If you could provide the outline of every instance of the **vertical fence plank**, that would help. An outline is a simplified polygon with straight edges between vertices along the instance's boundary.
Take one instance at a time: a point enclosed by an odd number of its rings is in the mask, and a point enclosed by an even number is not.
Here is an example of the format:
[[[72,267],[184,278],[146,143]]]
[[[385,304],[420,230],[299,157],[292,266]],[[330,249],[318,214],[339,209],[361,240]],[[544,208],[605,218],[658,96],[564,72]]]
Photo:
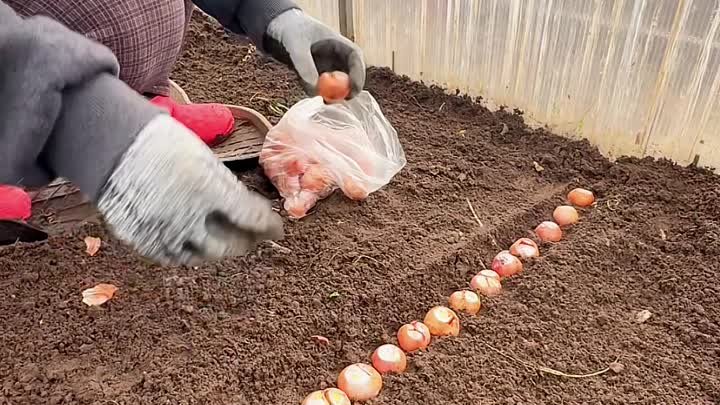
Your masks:
[[[296,0],[296,3],[308,14],[324,23],[337,32],[341,32],[340,22],[340,18],[339,0]]]
[[[353,7],[353,0],[338,0],[339,18],[339,27],[341,34],[353,41],[354,41]]]

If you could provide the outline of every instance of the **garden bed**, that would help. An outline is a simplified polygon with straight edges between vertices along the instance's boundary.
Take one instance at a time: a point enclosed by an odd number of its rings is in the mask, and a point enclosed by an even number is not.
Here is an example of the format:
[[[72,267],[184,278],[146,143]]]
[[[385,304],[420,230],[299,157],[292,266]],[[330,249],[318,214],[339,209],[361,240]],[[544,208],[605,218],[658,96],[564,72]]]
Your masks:
[[[350,363],[365,361],[381,343],[394,343],[396,330],[460,289],[502,249],[548,218],[570,188],[582,185],[595,191],[598,201],[559,243],[541,245],[541,258],[527,262],[523,274],[505,282],[502,296],[484,300],[479,316],[463,317],[460,337],[435,339],[427,352],[411,356],[406,374],[384,377],[384,389],[373,404],[714,404],[720,401],[720,178],[706,171],[648,159],[624,159],[612,164],[585,142],[576,142],[525,127],[520,116],[510,112],[492,113],[467,98],[448,95],[380,69],[370,69],[367,85],[400,135],[409,163],[392,183],[360,204],[337,195],[319,204],[316,212],[302,221],[287,221],[283,249],[264,247],[255,255],[192,268],[164,269],[147,264],[93,225],[40,244],[0,248],[0,404],[297,404],[312,390],[334,386],[338,372]],[[173,78],[196,100],[246,105],[272,117],[271,103],[291,104],[303,97],[293,75],[285,68],[259,56],[203,18],[196,15],[186,52]],[[120,286],[117,296],[98,309],[90,309],[81,302],[81,290],[106,281]],[[554,376],[507,357],[579,375],[602,369],[616,361],[624,366],[594,377],[577,379]],[[238,167],[244,181],[271,198],[278,197],[254,167]],[[105,242],[96,257],[86,255],[83,237],[100,236]],[[642,324],[634,319],[642,309],[654,314]],[[470,212],[468,200],[476,210],[481,227]],[[326,336],[328,345],[311,336]]]

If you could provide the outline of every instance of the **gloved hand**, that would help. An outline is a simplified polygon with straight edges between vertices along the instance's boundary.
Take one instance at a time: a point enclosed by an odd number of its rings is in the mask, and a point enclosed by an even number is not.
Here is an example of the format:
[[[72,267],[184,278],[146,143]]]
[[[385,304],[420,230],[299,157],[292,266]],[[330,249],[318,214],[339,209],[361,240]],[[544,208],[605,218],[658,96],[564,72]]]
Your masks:
[[[202,261],[243,254],[263,240],[282,238],[283,233],[281,217],[272,211],[269,201],[247,189],[212,153],[210,149],[183,125],[167,115],[159,115],[146,125],[123,156],[100,193],[97,205],[118,238],[129,244],[141,254],[162,264],[195,264]]]
[[[361,50],[357,45],[320,22],[297,9],[291,9],[281,14],[271,21],[267,29],[267,35],[270,39],[266,47],[273,57],[289,65],[298,73],[305,92],[310,96],[317,96],[317,82],[320,74],[325,72],[342,71],[348,74],[351,80],[351,91],[348,98],[353,98],[363,90],[366,77],[366,68]]]
[[[117,77],[119,65],[111,50],[44,16],[22,19],[0,0],[0,87],[3,97],[0,110],[0,183],[40,186],[58,177],[67,178],[93,200],[119,238],[128,243],[140,253],[163,264],[186,264],[244,253],[260,240],[282,237],[282,221],[265,199],[251,193],[215,157],[207,146],[191,131],[153,105]]]

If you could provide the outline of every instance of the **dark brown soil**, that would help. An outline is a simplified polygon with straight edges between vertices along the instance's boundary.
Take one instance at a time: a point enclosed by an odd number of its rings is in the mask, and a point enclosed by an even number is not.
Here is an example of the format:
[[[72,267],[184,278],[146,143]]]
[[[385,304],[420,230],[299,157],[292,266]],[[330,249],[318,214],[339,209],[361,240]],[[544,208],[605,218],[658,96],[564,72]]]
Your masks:
[[[384,378],[385,387],[374,404],[716,404],[720,402],[720,179],[709,172],[649,159],[623,159],[612,165],[585,142],[573,142],[525,127],[519,115],[489,112],[466,98],[450,96],[379,69],[371,69],[367,86],[398,130],[410,162],[391,184],[359,205],[334,195],[302,222],[287,222],[286,252],[264,247],[255,256],[192,268],[163,269],[146,264],[95,226],[33,246],[17,246],[0,249],[0,404],[299,404],[305,393],[333,385],[338,372],[351,362],[366,361],[376,345],[394,341],[394,332],[466,284],[495,253],[548,217],[567,191],[578,184],[592,188],[600,199],[560,243],[542,246],[542,258],[526,264],[524,274],[506,282],[503,296],[486,301],[479,317],[462,317],[462,334],[456,338],[435,340],[428,352],[412,356],[408,373]],[[195,101],[219,101],[250,106],[269,115],[268,102],[291,103],[302,96],[289,70],[252,54],[246,61],[247,49],[198,16],[191,32],[191,43],[175,75]],[[117,297],[93,311],[81,303],[80,291],[99,282],[112,282],[120,287]],[[506,356],[571,373],[592,373],[617,360],[623,366],[598,376],[572,379],[542,373]],[[105,243],[96,257],[85,255],[83,237],[89,234],[102,236]],[[263,191],[269,190],[254,170],[242,176]],[[634,318],[640,310],[652,311],[652,317],[640,325]],[[330,345],[319,344],[311,335],[327,336]],[[483,227],[470,214],[468,199],[475,208]],[[536,172],[533,161],[545,168]]]

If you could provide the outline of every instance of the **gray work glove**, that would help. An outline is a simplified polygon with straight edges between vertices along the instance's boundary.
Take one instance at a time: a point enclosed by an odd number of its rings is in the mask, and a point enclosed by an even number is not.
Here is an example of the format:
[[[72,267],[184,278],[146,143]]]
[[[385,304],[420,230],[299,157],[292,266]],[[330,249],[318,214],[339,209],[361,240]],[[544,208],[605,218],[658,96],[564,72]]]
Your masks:
[[[142,255],[164,264],[196,264],[203,261],[244,254],[261,241],[282,238],[282,220],[272,209],[269,201],[247,189],[190,130],[169,116],[160,114],[146,125],[123,156],[100,193],[97,206],[117,237],[129,244]]]
[[[351,92],[348,98],[354,97],[364,89],[366,75],[366,68],[361,49],[357,45],[320,22],[297,9],[291,9],[281,14],[272,20],[268,26],[267,33],[268,40],[265,46],[272,56],[293,68],[299,76],[305,92],[310,96],[317,96],[317,81],[321,73],[341,70],[350,76],[351,84]]]

